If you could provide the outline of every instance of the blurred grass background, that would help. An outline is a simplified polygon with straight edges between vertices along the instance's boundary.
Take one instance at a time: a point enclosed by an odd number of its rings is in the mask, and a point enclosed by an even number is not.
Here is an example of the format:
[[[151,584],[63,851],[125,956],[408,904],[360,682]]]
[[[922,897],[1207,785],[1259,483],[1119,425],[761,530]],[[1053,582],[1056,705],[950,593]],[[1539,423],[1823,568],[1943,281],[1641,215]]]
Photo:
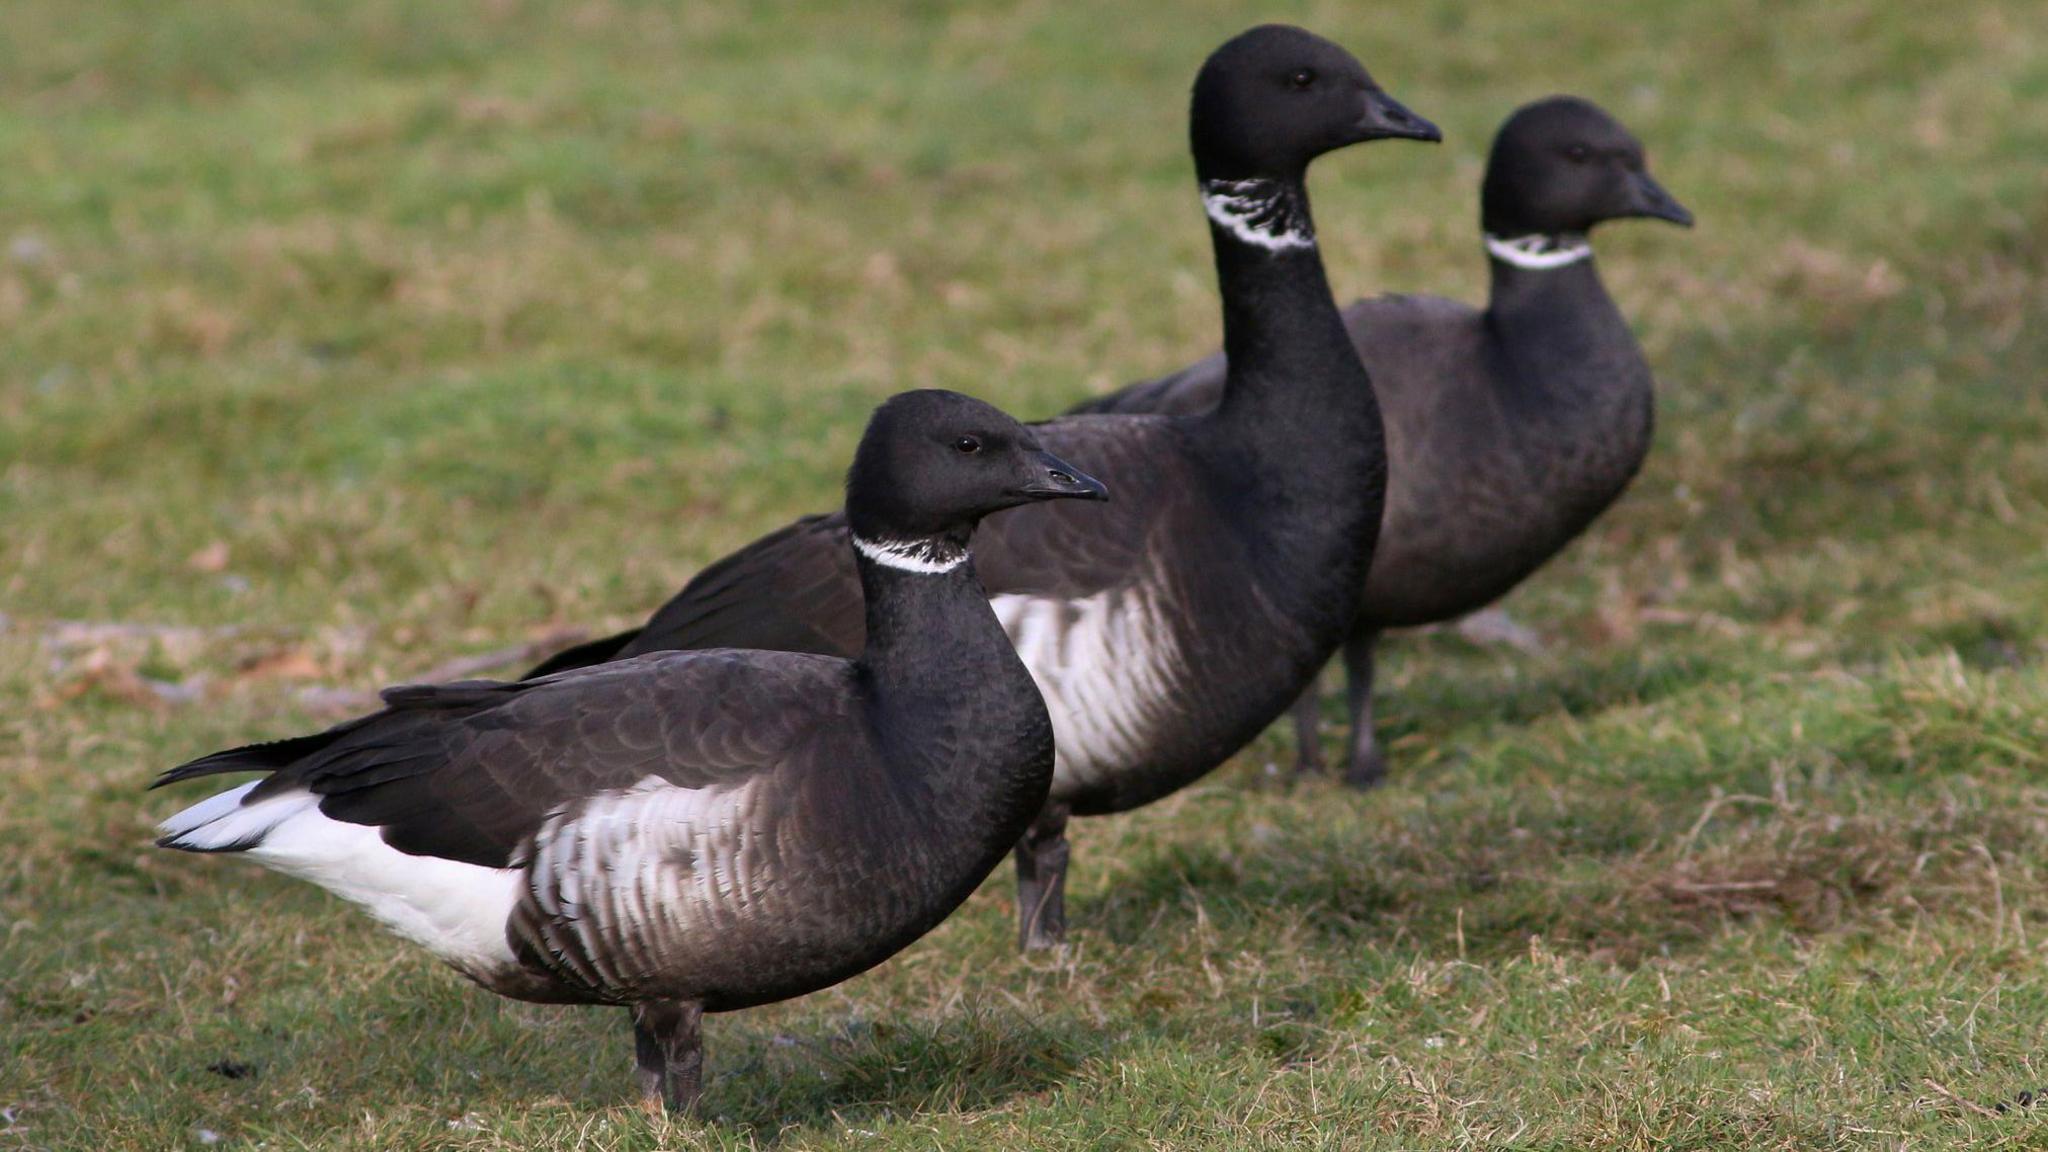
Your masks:
[[[10,0],[0,12],[0,1143],[32,1148],[1281,1147],[2013,1147],[2046,1145],[2042,942],[2048,931],[2048,9],[2024,1],[1567,4],[824,5],[223,0],[213,4]],[[1475,190],[1492,128],[1519,102],[1564,90],[1593,98],[1628,122],[1701,227],[1610,226],[1601,265],[1661,374],[1659,445],[1630,498],[1506,606],[1547,642],[1538,658],[1435,635],[1391,645],[1382,675],[1395,782],[1374,796],[1272,782],[1291,750],[1277,731],[1197,790],[1078,831],[1074,949],[1057,961],[1011,955],[1006,871],[933,937],[841,989],[711,1024],[709,1124],[649,1122],[632,1108],[624,1014],[509,1005],[472,990],[325,895],[236,864],[151,850],[150,823],[189,796],[143,796],[150,772],[212,748],[324,724],[312,687],[375,688],[462,654],[636,620],[698,566],[796,514],[828,507],[867,408],[902,387],[957,387],[1031,417],[1205,353],[1217,342],[1216,300],[1183,142],[1186,85],[1216,42],[1263,19],[1299,22],[1349,46],[1449,142],[1357,148],[1319,163],[1312,187],[1339,295],[1395,290],[1481,297]]]

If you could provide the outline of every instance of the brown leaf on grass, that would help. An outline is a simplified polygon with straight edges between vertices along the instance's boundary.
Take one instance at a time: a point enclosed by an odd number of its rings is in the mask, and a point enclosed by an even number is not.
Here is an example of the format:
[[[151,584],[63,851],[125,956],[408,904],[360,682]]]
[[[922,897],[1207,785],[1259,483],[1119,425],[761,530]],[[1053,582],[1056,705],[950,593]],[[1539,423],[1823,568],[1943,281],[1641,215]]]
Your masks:
[[[1506,611],[1496,607],[1490,607],[1460,618],[1453,626],[1458,636],[1478,646],[1507,647],[1530,656],[1540,656],[1547,653],[1541,634],[1513,619]]]
[[[149,345],[155,349],[197,355],[211,360],[223,354],[241,334],[245,325],[242,315],[224,305],[206,301],[190,290],[180,288],[167,291],[154,300],[146,321],[146,335]]]
[[[324,667],[309,652],[299,648],[289,648],[266,653],[244,662],[238,671],[242,679],[279,679],[302,680],[318,679],[326,674]]]
[[[143,650],[154,644],[168,658],[181,663],[191,660],[208,644],[218,639],[236,635],[240,630],[233,626],[214,628],[111,621],[56,620],[44,625],[41,638],[47,647],[59,653],[114,648]]]
[[[1597,645],[1624,646],[1634,643],[1639,632],[1642,608],[1639,598],[1622,584],[1618,573],[1610,571],[1604,575],[1602,594],[1595,608],[1590,637]]]
[[[219,573],[226,569],[230,560],[230,547],[226,541],[217,539],[192,553],[187,559],[186,564],[189,569],[203,573]]]
[[[117,657],[110,649],[100,647],[72,665],[72,674],[40,698],[37,705],[45,710],[61,706],[93,692],[139,706],[158,709],[193,698],[205,689],[205,679],[198,677],[183,681],[165,681],[143,677],[134,661]]]

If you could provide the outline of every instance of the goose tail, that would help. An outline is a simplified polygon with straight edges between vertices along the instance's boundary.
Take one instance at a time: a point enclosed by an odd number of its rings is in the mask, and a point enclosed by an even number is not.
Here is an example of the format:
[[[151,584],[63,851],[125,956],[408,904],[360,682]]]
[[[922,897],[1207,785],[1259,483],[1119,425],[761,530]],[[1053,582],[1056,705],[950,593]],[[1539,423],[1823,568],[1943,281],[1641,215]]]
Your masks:
[[[252,801],[250,795],[263,781],[253,781],[224,792],[218,793],[169,816],[158,827],[157,846],[185,851],[205,853],[245,852],[260,847],[274,829],[307,807],[317,805],[317,798],[304,791]]]
[[[313,735],[252,744],[216,752],[162,772],[149,786],[153,789],[196,778],[236,772],[261,771],[266,777],[214,795],[172,815],[159,824],[157,846],[195,852],[241,852],[257,847],[276,826],[307,807],[317,806],[318,798],[301,789],[281,789],[275,785],[254,796],[259,787],[270,782],[274,774],[331,745],[344,734],[367,722],[365,717]]]

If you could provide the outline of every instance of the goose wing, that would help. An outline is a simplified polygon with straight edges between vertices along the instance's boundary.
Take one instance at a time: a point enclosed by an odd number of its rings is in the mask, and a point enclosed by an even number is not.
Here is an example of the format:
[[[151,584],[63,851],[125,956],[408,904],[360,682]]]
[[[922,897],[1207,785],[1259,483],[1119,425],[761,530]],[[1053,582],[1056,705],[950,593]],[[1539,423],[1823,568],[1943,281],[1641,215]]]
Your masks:
[[[232,834],[236,813],[282,796],[310,793],[327,819],[378,828],[385,843],[401,852],[493,868],[512,867],[547,821],[597,797],[657,782],[686,791],[733,787],[783,767],[800,768],[837,743],[820,736],[857,724],[845,662],[785,653],[714,651],[648,657],[516,683],[472,682],[392,688],[384,694],[385,709],[314,735],[218,752],[165,772],[156,785],[225,772],[267,769],[269,777],[241,791],[234,806],[166,822],[165,846],[219,851],[256,847],[267,826]]]
[[[1060,419],[1036,427],[1044,446],[1104,480],[1112,493],[1109,503],[1049,502],[1000,513],[985,520],[975,536],[976,568],[988,592],[1079,598],[1135,579],[1143,552],[1171,502],[1161,498],[1189,486],[1189,471],[1172,425],[1159,417]],[[804,518],[705,568],[636,632],[560,653],[535,672],[558,668],[571,661],[617,659],[658,651],[728,646],[853,657],[864,645],[864,601],[843,512]]]
[[[974,540],[976,570],[991,596],[1010,594],[1061,600],[1081,599],[1129,585],[1147,576],[1147,560],[1164,534],[1191,527],[1199,517],[1200,481],[1176,422],[1154,414],[1064,417],[1034,427],[1045,447],[1101,479],[1111,494],[1106,503],[1054,502],[1009,510],[985,519]]]

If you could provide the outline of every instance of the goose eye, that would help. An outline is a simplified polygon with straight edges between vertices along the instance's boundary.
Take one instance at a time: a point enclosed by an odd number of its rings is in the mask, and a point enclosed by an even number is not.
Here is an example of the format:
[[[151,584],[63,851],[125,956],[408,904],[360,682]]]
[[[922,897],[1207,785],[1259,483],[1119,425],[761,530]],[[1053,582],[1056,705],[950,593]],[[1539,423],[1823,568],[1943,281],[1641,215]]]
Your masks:
[[[1576,163],[1583,163],[1590,157],[1589,149],[1584,145],[1578,144],[1568,146],[1565,152],[1568,159]]]
[[[1317,78],[1315,73],[1312,69],[1302,68],[1293,73],[1289,81],[1295,89],[1306,89],[1312,86]]]
[[[971,436],[962,436],[954,442],[955,449],[963,454],[971,454],[980,451],[982,444],[978,438]]]

